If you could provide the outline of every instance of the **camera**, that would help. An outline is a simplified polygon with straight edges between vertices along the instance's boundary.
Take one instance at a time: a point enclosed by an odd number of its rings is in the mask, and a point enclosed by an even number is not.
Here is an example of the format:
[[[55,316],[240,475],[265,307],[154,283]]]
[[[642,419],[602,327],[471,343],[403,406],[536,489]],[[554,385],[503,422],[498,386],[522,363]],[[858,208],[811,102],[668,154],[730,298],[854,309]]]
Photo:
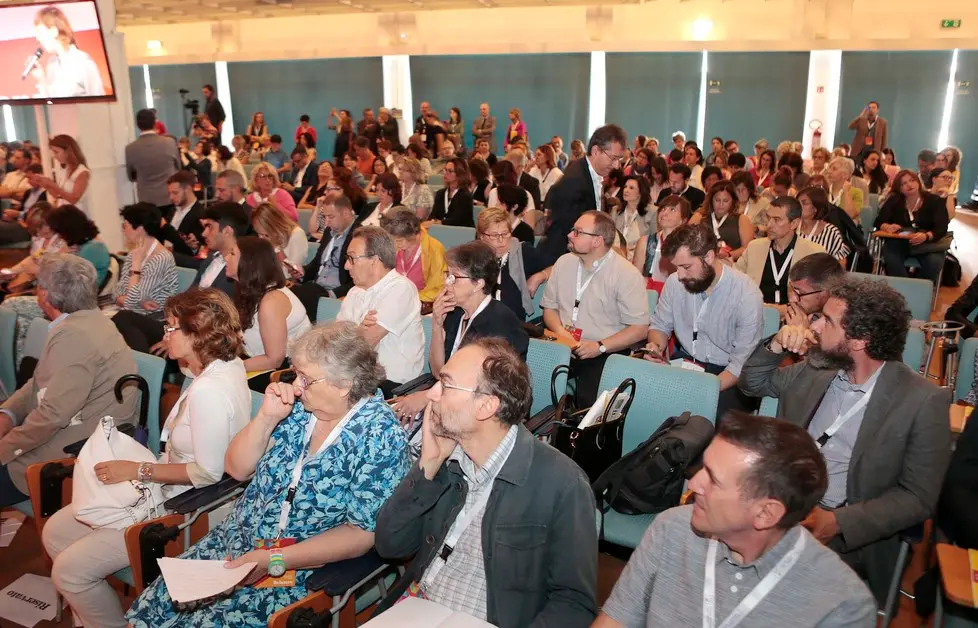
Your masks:
[[[189,90],[180,88],[178,91],[181,96],[185,96],[185,95],[189,94]]]
[[[197,99],[184,101],[183,108],[190,110],[193,116],[197,116],[200,111],[200,105]]]

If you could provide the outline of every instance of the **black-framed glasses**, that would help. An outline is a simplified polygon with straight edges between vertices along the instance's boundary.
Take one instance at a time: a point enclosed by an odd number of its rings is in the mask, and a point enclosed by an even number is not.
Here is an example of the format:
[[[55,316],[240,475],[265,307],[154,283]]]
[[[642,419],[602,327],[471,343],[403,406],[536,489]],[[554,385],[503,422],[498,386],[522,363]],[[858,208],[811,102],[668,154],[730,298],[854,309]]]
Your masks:
[[[448,285],[454,285],[458,279],[472,279],[472,276],[458,275],[447,273],[445,279],[445,283]]]
[[[803,298],[803,297],[819,293],[824,292],[824,289],[813,290],[806,292],[799,292],[796,288],[792,287],[792,290],[798,299]]]
[[[479,232],[480,236],[488,240],[493,241],[501,242],[507,240],[511,238],[511,233],[507,232],[503,233],[499,233]]]
[[[596,237],[600,237],[600,234],[585,231],[579,228],[575,227],[569,232],[575,236],[575,237],[579,237],[580,235],[584,235]]]
[[[375,257],[375,255],[363,254],[365,255],[349,255],[348,253],[347,258],[353,264],[356,260],[364,258]]]
[[[605,149],[599,145],[599,149],[612,161],[612,164],[620,164],[624,159],[624,155],[617,156],[613,155]]]

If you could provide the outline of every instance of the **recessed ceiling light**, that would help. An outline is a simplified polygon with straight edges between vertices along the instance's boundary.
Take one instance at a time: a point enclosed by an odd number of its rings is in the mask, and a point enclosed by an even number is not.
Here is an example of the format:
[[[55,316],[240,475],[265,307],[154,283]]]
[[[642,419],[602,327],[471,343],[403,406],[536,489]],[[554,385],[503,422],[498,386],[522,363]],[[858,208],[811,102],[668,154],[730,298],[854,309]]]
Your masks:
[[[162,42],[159,40],[147,40],[146,46],[149,51],[156,52],[160,51],[162,48]]]

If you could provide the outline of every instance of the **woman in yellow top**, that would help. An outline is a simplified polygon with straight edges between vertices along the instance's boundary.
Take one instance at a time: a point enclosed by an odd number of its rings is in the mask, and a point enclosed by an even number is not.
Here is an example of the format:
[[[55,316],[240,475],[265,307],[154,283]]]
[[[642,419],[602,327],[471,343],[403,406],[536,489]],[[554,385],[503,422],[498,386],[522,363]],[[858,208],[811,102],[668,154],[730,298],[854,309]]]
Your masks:
[[[422,314],[430,313],[433,302],[443,287],[447,270],[444,247],[439,241],[428,235],[427,231],[421,228],[421,221],[413,211],[403,208],[393,209],[381,218],[381,227],[389,233],[397,249],[395,269],[414,283],[417,288],[422,306]]]
[[[829,183],[828,191],[830,203],[839,206],[854,220],[858,222],[861,209],[864,203],[863,192],[858,188],[851,185],[850,180],[855,168],[854,162],[846,157],[835,157],[829,162],[826,172],[826,177]]]

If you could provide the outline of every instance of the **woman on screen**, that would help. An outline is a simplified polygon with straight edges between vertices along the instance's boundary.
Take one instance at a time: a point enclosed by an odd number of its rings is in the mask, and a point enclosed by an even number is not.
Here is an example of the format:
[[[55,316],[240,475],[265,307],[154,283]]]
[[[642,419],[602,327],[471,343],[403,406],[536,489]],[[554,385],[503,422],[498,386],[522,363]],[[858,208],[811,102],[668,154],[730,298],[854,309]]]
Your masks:
[[[39,51],[48,56],[45,62],[40,62],[35,65],[32,74],[37,82],[38,96],[49,98],[69,98],[107,95],[97,66],[90,56],[77,47],[73,30],[63,12],[56,7],[48,6],[38,11],[34,18],[35,34],[39,44]]]

